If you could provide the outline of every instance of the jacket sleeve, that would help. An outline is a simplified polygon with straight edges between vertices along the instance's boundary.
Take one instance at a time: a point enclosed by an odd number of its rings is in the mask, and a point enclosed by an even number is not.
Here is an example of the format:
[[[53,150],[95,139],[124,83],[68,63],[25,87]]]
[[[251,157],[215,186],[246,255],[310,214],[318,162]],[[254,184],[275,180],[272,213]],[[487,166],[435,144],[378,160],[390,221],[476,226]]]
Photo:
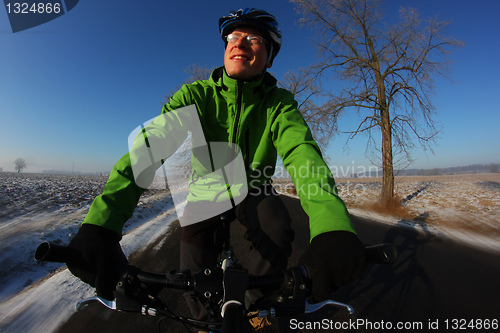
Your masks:
[[[101,195],[97,196],[94,200],[82,224],[92,224],[101,226],[120,234],[125,223],[132,215],[141,195],[146,189],[137,184],[133,165],[137,165],[136,160],[144,160],[147,156],[147,151],[143,149],[138,152],[132,150],[124,155],[114,166]],[[148,146],[154,142],[163,142],[167,141],[162,148],[168,146],[165,150],[172,150],[172,154],[185,139],[177,133],[164,133],[165,127],[155,126],[155,119],[145,128],[150,130],[143,131],[136,137],[140,139],[144,134],[144,141]],[[171,98],[171,102],[165,105],[162,110],[162,115],[156,118],[160,120],[156,123],[161,123],[165,120],[161,118],[165,113],[189,104],[189,91],[186,89],[182,89],[175,95],[176,99]],[[156,169],[162,163],[154,163],[151,167],[153,176]],[[164,160],[159,158],[157,162]],[[187,94],[186,98],[183,94]],[[143,182],[138,181],[142,185]]]
[[[339,196],[333,176],[323,159],[319,148],[313,138],[310,129],[298,109],[292,94],[287,94],[288,96],[282,99],[276,111],[271,129],[274,143],[279,155],[282,159],[285,168],[290,175],[298,193],[302,207],[309,217],[310,231],[310,240],[322,233],[330,231],[341,230],[355,232],[345,204]]]
[[[129,154],[127,153],[115,164],[101,195],[97,196],[94,200],[82,224],[88,223],[101,226],[105,228],[113,231],[121,235],[124,223],[131,217],[140,197],[145,190],[136,185],[131,166]]]

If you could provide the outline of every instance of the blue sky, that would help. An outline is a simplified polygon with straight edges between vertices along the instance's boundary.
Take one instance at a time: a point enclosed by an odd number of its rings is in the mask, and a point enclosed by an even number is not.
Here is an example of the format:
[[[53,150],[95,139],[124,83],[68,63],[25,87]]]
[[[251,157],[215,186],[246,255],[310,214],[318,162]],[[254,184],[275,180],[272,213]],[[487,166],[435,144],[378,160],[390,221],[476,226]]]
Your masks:
[[[280,79],[288,70],[306,66],[316,60],[309,40],[315,34],[295,24],[299,19],[291,4],[284,0],[266,1],[254,0],[250,1],[110,1],[82,0],[72,11],[50,22],[22,32],[12,34],[5,9],[0,9],[0,43],[2,51],[0,66],[0,167],[5,171],[14,171],[14,159],[21,157],[27,161],[26,173],[47,170],[77,170],[87,172],[108,171],[127,150],[127,139],[130,132],[141,123],[159,114],[166,95],[188,76],[183,70],[194,63],[213,68],[223,64],[223,44],[218,33],[217,20],[231,10],[251,6],[266,9],[278,18],[284,37],[283,47],[271,70]],[[498,64],[500,21],[500,2],[493,0],[476,2],[451,0],[389,0],[387,4],[389,13],[397,13],[398,6],[413,6],[424,18],[438,13],[440,18],[455,21],[447,28],[447,33],[465,42],[465,47],[453,51],[453,82],[437,80],[437,94],[433,100],[437,110],[436,120],[443,126],[443,133],[434,148],[435,154],[414,151],[415,162],[410,168],[428,168],[500,162],[499,134],[500,110],[495,98],[498,93],[500,72]],[[369,165],[365,157],[365,137],[359,137],[349,144],[349,153],[344,151],[345,137],[339,136],[334,139],[328,152],[330,163],[338,166]],[[340,122],[342,128],[354,127],[356,117],[347,117]]]

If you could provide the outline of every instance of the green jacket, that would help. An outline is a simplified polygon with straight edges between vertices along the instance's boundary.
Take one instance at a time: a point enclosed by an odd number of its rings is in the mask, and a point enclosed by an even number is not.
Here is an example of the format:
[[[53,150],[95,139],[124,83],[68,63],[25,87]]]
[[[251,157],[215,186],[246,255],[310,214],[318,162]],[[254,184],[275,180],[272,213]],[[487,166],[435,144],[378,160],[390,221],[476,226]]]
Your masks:
[[[182,87],[162,109],[163,113],[194,104],[197,108],[206,142],[229,142],[239,145],[244,160],[249,189],[258,187],[269,181],[275,170],[278,154],[281,158],[285,168],[293,180],[303,208],[309,217],[311,239],[317,235],[328,231],[343,230],[354,232],[345,204],[338,196],[333,176],[323,160],[319,149],[311,134],[310,130],[298,109],[298,105],[292,93],[276,86],[276,79],[267,73],[261,80],[253,82],[245,82],[229,78],[222,67],[214,70],[209,80],[201,80]],[[135,184],[129,154],[125,154],[115,165],[102,194],[95,199],[83,223],[96,224],[120,233],[123,225],[131,216],[140,196],[144,190]]]

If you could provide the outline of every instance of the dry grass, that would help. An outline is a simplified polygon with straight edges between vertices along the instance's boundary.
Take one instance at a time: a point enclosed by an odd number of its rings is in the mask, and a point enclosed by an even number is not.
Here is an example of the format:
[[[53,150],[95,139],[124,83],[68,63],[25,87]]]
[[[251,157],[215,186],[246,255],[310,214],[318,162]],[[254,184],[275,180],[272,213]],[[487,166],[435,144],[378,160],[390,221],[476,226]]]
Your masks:
[[[381,207],[378,203],[381,186],[381,179],[362,179],[342,181],[346,183],[353,182],[363,183],[363,191],[340,191],[349,208],[359,208],[385,215],[393,216],[401,219],[414,220],[424,218],[427,224],[443,229],[451,229],[485,235],[495,238],[500,238],[500,174],[472,174],[468,175],[417,176],[407,177],[396,177],[395,184],[398,196],[388,208]],[[398,205],[401,199],[415,193],[424,188],[403,205]]]
[[[359,208],[380,214],[387,215],[403,219],[411,219],[415,217],[413,212],[409,208],[405,206],[401,203],[401,199],[398,195],[392,199],[384,203],[379,201],[368,203]]]

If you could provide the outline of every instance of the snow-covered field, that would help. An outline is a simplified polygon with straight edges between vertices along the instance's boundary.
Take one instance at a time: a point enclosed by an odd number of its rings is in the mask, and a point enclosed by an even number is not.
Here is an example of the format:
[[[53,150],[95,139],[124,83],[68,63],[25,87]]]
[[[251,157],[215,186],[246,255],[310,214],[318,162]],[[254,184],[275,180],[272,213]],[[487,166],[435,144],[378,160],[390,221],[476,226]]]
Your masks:
[[[107,177],[0,173],[0,332],[51,332],[73,313],[76,301],[94,294],[92,290],[72,276],[61,264],[38,263],[32,258],[38,244],[43,241],[66,244],[76,232],[94,197],[100,193]],[[404,217],[389,216],[369,209],[377,199],[381,185],[379,179],[337,179],[340,195],[346,202],[351,213],[376,219],[384,223],[398,224],[422,229],[446,237],[455,237],[472,244],[500,251],[500,174],[479,174],[475,175],[396,178],[396,189],[402,199],[418,193],[405,203]],[[152,242],[167,231],[169,224],[177,218],[176,211],[170,195],[165,190],[152,190],[145,193],[131,219],[127,222],[121,243],[127,255]],[[276,181],[275,184],[282,193],[292,192],[292,185],[285,181]]]
[[[63,264],[35,262],[34,257],[35,248],[42,242],[46,241],[58,244],[67,244],[79,227],[94,197],[101,192],[108,177],[0,173],[0,332],[51,332],[74,312],[76,301],[94,294],[93,290],[71,275]],[[167,232],[169,224],[178,217],[170,194],[163,190],[150,190],[143,195],[131,219],[125,224],[124,231],[125,235],[121,242],[124,251],[127,256],[141,247],[148,245]],[[177,210],[182,211],[181,205]]]
[[[405,201],[404,210],[401,217],[395,218],[397,222],[412,226],[416,224],[424,226],[435,233],[460,239],[477,246],[486,247],[500,251],[500,174],[475,174],[471,175],[460,175],[396,177],[396,191],[401,199]],[[345,195],[348,206],[352,207],[351,211],[362,214],[363,209],[377,198],[381,186],[378,181],[372,183],[372,187],[363,195]],[[340,191],[342,197],[344,191]]]
[[[341,197],[346,203],[351,214],[378,220],[385,223],[404,225],[422,229],[440,236],[456,238],[476,246],[485,247],[495,250],[500,251],[500,174],[466,174],[462,175],[420,176],[395,177],[395,188],[397,196],[404,202],[403,208],[393,215],[381,212],[374,207],[379,198],[381,187],[381,179],[367,178],[337,179],[337,186]],[[290,182],[278,181],[275,183],[283,194],[293,192],[293,186]]]

